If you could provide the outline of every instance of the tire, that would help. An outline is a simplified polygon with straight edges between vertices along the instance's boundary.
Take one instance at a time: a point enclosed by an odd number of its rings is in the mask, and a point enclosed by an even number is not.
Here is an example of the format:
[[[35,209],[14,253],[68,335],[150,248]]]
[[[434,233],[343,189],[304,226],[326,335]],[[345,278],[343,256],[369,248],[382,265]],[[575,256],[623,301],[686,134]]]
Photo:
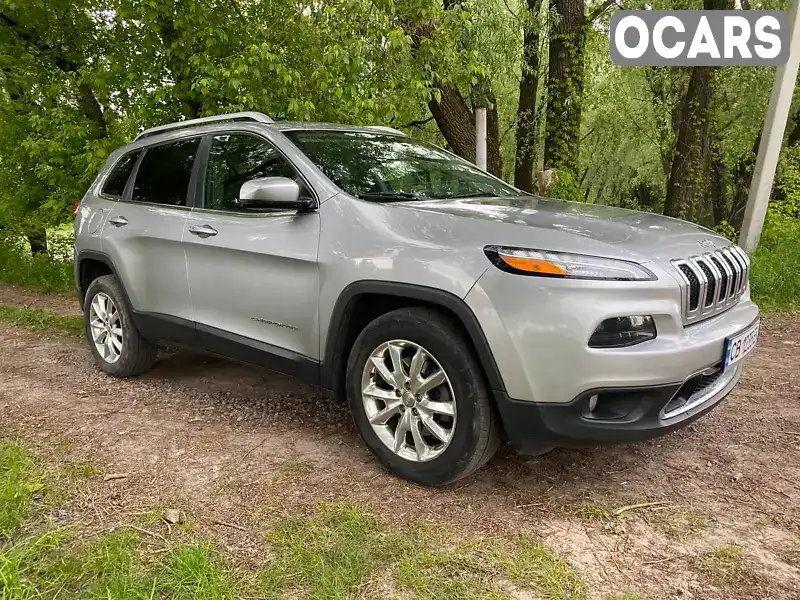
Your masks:
[[[372,321],[360,334],[354,344],[347,364],[346,385],[348,401],[358,433],[387,469],[401,478],[427,485],[443,485],[467,476],[487,462],[495,454],[500,442],[500,426],[482,370],[469,343],[453,318],[434,309],[415,307],[392,311]],[[403,365],[403,391],[392,377],[393,353],[398,355]],[[444,372],[444,383],[425,391],[425,380],[442,379],[436,368]],[[419,377],[413,375],[414,361],[420,347],[427,358],[420,359]],[[394,410],[399,391],[402,405]],[[444,414],[444,409],[453,410],[454,417]],[[412,382],[420,395],[406,385]],[[382,423],[387,414],[392,414],[389,421]],[[430,429],[425,425],[434,421]]]
[[[107,275],[94,279],[88,288],[84,302],[85,334],[96,363],[101,370],[113,376],[123,378],[139,375],[149,370],[157,359],[157,347],[143,338],[135,327],[125,296],[115,276]],[[101,323],[105,325],[100,310],[92,308],[96,298],[100,307],[107,306],[106,313],[111,315],[105,338],[99,338],[102,342],[99,349],[93,333],[102,332]],[[116,336],[112,333],[118,330],[122,332],[119,344],[114,343]],[[109,338],[112,334],[111,347],[109,354]],[[98,326],[93,328],[93,322]]]

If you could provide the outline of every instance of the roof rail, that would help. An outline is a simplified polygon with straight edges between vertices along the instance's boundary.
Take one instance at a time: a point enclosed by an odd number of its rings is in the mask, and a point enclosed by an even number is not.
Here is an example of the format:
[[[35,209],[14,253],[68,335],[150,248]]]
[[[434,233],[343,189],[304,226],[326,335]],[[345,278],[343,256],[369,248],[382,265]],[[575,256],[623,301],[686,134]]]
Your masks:
[[[392,127],[384,126],[370,126],[371,129],[378,130],[390,133],[399,134],[407,137],[407,134],[402,131]]]
[[[237,121],[252,121],[269,124],[274,123],[273,119],[260,112],[249,111],[234,113],[224,114],[182,121],[165,125],[154,127],[141,132],[135,139],[135,141],[169,131],[200,126],[211,123]]]

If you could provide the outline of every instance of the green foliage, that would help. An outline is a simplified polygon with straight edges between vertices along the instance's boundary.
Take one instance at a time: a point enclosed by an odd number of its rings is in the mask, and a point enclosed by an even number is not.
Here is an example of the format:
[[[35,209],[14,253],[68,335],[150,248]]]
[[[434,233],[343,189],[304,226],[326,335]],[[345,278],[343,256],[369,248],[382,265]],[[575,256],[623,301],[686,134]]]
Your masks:
[[[0,281],[15,285],[19,285],[46,292],[71,292],[75,287],[72,262],[65,260],[56,259],[49,254],[31,256],[23,252],[19,244],[13,245],[0,241]]]
[[[567,170],[556,170],[557,179],[547,190],[546,197],[578,202],[583,202],[584,198],[583,194],[571,171]]]
[[[733,242],[737,242],[737,233],[735,229],[727,220],[724,220],[713,228],[713,231],[725,237],[729,240]]]

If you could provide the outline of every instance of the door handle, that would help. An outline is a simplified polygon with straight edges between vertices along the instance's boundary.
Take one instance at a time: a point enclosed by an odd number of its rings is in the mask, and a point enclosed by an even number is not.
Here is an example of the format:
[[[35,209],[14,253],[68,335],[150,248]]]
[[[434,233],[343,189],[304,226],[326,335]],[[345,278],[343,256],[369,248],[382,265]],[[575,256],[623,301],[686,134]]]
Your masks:
[[[124,226],[128,224],[128,220],[123,216],[117,216],[119,217],[114,217],[109,219],[109,222],[115,226],[118,227]]]
[[[217,235],[218,231],[212,227],[208,225],[201,225],[199,226],[190,226],[188,229],[190,233],[198,236],[202,238],[205,238]]]

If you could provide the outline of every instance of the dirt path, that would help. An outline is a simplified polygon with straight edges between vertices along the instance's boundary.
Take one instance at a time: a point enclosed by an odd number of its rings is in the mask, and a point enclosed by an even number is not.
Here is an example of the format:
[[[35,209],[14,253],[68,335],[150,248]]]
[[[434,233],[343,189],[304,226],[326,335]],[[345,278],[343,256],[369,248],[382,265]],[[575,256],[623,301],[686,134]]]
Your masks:
[[[274,515],[296,513],[322,499],[367,503],[382,519],[405,519],[412,516],[461,532],[525,531],[538,533],[548,547],[564,556],[588,582],[591,598],[603,598],[629,590],[648,598],[799,598],[800,589],[800,321],[772,317],[765,322],[758,350],[746,366],[743,382],[721,407],[685,430],[653,442],[621,447],[554,452],[534,458],[504,452],[471,478],[445,488],[429,489],[411,485],[385,474],[356,437],[345,409],[292,379],[186,352],[164,353],[153,371],[135,380],[114,380],[94,369],[88,349],[78,342],[0,327],[0,428],[29,440],[43,452],[67,454],[71,460],[90,460],[106,473],[127,473],[126,480],[92,485],[83,506],[101,522],[113,522],[120,514],[178,502],[203,522],[226,521],[258,533]],[[708,562],[706,553],[729,544],[742,547],[743,562],[734,570],[720,571]],[[258,536],[227,530],[232,546],[258,553]],[[24,304],[39,300],[0,286],[0,302]],[[622,506],[652,502],[662,503],[613,515]]]
[[[83,314],[76,295],[63,293],[44,293],[0,282],[0,305],[6,304],[34,308],[39,308],[51,311],[61,315],[72,316]]]

